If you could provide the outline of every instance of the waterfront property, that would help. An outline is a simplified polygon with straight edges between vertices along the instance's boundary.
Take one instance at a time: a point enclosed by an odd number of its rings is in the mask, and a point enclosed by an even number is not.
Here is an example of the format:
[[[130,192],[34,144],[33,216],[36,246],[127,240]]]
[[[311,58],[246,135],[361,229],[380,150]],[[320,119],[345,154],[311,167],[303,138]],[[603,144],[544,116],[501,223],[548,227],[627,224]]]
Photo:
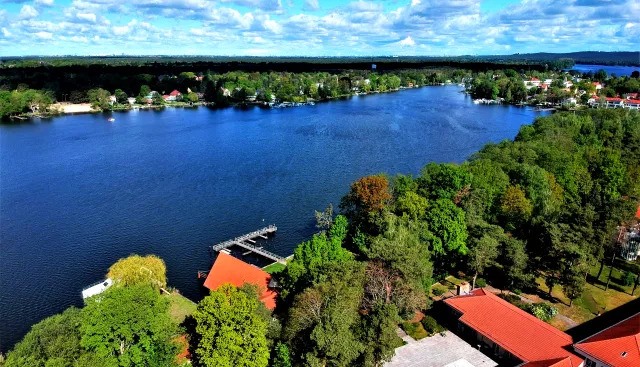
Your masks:
[[[253,265],[244,262],[232,256],[225,251],[221,251],[208,274],[204,284],[205,287],[211,290],[216,290],[221,284],[230,283],[238,287],[242,286],[246,283],[258,286],[259,295],[259,299],[271,310],[275,309],[277,293],[275,289],[276,284],[272,279],[271,275]]]
[[[284,263],[285,258],[281,256],[254,245],[257,238],[267,239],[269,235],[273,234],[277,231],[277,227],[274,225],[269,225],[269,226],[247,234],[220,243],[211,247],[211,251],[220,251],[225,250],[235,245],[244,248],[250,252],[252,252],[274,261]]]

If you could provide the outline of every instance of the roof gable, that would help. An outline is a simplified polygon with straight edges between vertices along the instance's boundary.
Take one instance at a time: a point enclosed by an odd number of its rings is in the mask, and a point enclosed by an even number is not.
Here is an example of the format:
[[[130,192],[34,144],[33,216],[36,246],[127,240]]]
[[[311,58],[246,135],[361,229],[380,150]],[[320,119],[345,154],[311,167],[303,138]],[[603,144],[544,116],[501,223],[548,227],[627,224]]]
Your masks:
[[[259,287],[260,299],[266,307],[272,310],[275,308],[277,292],[267,287],[271,279],[271,275],[253,265],[249,264],[226,253],[220,252],[209,273],[203,285],[211,290],[216,290],[221,284],[230,283],[238,287],[242,286],[245,283],[255,284]]]
[[[612,366],[629,367],[640,366],[640,313],[639,313],[610,327],[580,342],[575,345],[576,350],[581,351],[595,358]]]

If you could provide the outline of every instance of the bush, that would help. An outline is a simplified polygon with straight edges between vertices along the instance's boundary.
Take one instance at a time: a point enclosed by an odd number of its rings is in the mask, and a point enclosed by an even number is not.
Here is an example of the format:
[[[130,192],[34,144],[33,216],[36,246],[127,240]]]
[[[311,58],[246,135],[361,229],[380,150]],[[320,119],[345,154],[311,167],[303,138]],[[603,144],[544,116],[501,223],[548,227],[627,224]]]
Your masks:
[[[623,276],[621,280],[622,280],[622,284],[625,286],[632,286],[635,280],[635,276],[632,272],[627,270]]]
[[[483,278],[477,278],[476,282],[476,286],[480,288],[482,288],[486,287],[487,284],[485,279]]]
[[[425,330],[431,335],[445,331],[446,329],[437,322],[432,316],[426,315],[421,321],[421,323]]]
[[[429,335],[422,325],[422,324],[418,322],[414,323],[409,321],[406,321],[401,324],[404,331],[415,340],[418,340],[428,336]]]
[[[545,303],[541,302],[542,303],[530,304],[525,307],[525,310],[532,314],[536,317],[543,321],[548,322],[558,313],[557,309]]]

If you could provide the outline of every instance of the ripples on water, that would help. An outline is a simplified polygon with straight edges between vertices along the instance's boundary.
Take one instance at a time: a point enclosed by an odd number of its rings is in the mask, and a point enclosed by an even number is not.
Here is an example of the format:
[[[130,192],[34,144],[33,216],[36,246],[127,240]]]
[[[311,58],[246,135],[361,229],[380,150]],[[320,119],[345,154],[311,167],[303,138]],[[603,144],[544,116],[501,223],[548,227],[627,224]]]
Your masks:
[[[208,270],[211,263],[207,246],[256,229],[266,223],[276,223],[280,231],[264,247],[286,256],[315,230],[313,210],[337,204],[351,182],[361,176],[380,172],[417,174],[427,162],[460,162],[487,143],[513,138],[521,125],[533,122],[535,111],[509,106],[476,105],[455,86],[422,88],[395,93],[356,97],[346,100],[288,109],[171,109],[114,113],[115,122],[110,124],[104,114],[61,116],[45,123],[37,122],[13,126],[0,126],[0,259],[0,349],[6,351],[27,332],[32,324],[71,305],[81,306],[81,287],[103,278],[109,265],[128,254],[158,254],[167,262],[169,283],[197,302],[204,294],[196,278],[196,270]]]

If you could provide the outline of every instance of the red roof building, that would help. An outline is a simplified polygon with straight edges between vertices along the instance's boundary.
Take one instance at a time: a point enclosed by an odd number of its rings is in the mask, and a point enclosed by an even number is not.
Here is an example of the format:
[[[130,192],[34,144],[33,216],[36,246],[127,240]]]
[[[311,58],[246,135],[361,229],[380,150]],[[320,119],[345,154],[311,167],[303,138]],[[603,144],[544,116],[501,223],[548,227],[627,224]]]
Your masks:
[[[575,345],[575,350],[586,357],[585,363],[585,367],[613,366],[618,367],[635,367],[640,366],[640,312],[580,342]]]
[[[175,90],[174,90],[169,94],[172,96],[178,96],[182,94],[179,91]]]
[[[254,284],[259,287],[260,295],[260,300],[271,310],[275,309],[277,293],[272,289],[268,287],[271,280],[271,275],[253,265],[244,262],[224,252],[220,252],[209,273],[203,285],[211,290],[215,290],[222,284],[230,283],[238,287],[242,286],[245,283]]]
[[[467,336],[492,349],[494,354],[505,361],[528,367],[579,367],[583,361],[581,357],[571,352],[573,341],[570,336],[489,292],[482,289],[477,289],[468,294],[450,298],[445,301],[459,318],[459,329]]]

